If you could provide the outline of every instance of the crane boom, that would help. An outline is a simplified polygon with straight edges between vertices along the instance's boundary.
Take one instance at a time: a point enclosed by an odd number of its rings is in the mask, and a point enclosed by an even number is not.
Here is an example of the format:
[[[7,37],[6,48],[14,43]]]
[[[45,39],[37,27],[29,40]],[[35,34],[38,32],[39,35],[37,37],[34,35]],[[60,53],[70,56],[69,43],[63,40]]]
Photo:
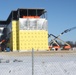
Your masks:
[[[52,34],[51,34],[47,37],[50,37],[50,35],[54,36],[55,38],[50,41],[50,43],[54,40],[58,38],[65,33],[70,32],[72,30],[76,29],[76,27],[73,27],[65,30],[57,36],[55,36]]]
[[[69,44],[62,40],[58,37],[58,39],[55,35],[51,34],[50,35],[59,40],[67,45],[69,45]],[[54,39],[54,41],[55,41],[55,40]]]
[[[71,31],[72,30],[76,29],[76,27],[72,27],[72,28],[64,30],[61,34],[63,34]]]
[[[58,39],[55,35],[51,34],[49,35],[52,36],[57,39],[64,43],[65,45],[60,48],[67,50],[71,49],[71,46],[67,43],[59,38],[58,36]],[[51,45],[53,44],[54,42],[57,46],[54,48],[57,50],[61,47],[59,45],[55,40],[51,40],[53,41],[49,44],[52,46],[51,48],[55,47]]]
[[[60,45],[54,40],[52,40],[52,43],[54,43],[58,46]],[[55,37],[57,37],[52,34],[50,34],[51,36]]]

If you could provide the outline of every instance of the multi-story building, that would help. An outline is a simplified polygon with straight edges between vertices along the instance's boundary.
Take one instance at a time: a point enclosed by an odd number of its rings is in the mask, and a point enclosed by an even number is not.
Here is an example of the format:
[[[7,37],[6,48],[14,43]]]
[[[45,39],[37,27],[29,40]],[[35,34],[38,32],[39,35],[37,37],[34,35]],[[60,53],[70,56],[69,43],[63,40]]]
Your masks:
[[[9,40],[7,44],[10,44],[8,45],[12,51],[22,51],[31,50],[33,48],[35,50],[47,50],[48,48],[48,35],[47,24],[46,13],[45,9],[16,9],[18,10],[11,11],[11,12],[7,20],[5,21],[6,29],[4,33],[5,34],[7,35],[5,37],[6,39],[9,38]]]

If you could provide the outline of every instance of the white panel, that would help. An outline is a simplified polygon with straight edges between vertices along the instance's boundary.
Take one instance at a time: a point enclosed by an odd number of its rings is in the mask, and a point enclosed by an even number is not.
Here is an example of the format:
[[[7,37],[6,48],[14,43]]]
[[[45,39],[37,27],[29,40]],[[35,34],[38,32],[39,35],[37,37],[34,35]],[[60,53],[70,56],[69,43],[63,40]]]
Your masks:
[[[38,18],[40,19],[36,18],[31,19],[27,18],[19,18],[19,29],[22,30],[47,30],[47,20],[43,18]]]
[[[4,27],[0,27],[0,37],[1,37]]]

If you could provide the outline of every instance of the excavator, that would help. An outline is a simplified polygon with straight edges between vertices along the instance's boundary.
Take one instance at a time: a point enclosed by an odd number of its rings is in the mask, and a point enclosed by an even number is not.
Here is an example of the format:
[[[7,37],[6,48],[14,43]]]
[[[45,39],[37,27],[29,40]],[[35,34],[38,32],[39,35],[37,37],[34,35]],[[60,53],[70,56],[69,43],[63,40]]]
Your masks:
[[[64,30],[64,31],[57,36],[56,36],[52,34],[49,35],[48,33],[48,39],[51,35],[52,36],[55,38],[50,41],[50,45],[52,45],[57,38],[59,40],[65,44],[63,47],[63,49],[67,50],[71,49],[71,46],[67,43],[60,39],[59,37],[65,33],[70,32],[72,30],[76,29],[76,27],[72,27],[72,28]],[[51,48],[55,48],[57,51],[60,47],[61,46],[57,45],[57,48],[50,46],[49,45],[50,50]]]

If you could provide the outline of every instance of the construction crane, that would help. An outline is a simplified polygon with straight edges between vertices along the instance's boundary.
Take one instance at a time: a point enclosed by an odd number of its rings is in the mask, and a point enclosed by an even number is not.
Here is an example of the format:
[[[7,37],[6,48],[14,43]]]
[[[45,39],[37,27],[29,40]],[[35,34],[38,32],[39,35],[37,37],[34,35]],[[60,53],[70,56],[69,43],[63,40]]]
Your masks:
[[[76,27],[73,27],[65,30],[57,36],[56,36],[52,34],[49,35],[48,33],[48,39],[51,35],[52,36],[55,38],[51,40],[50,43],[51,44],[52,44],[54,40],[58,39],[65,43],[67,46],[64,46],[64,50],[65,48],[68,49],[72,47],[67,43],[60,39],[59,37],[65,33],[70,32],[72,30],[76,29]]]

